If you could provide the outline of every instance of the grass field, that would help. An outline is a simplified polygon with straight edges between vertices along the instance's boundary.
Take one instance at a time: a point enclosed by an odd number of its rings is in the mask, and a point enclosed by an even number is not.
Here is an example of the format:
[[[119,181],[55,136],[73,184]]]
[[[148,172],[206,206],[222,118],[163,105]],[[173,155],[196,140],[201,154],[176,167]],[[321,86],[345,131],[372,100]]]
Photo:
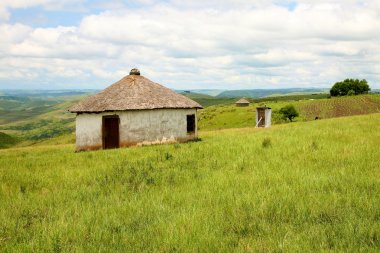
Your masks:
[[[154,146],[105,151],[74,153],[74,145],[59,145],[0,150],[0,252],[140,252],[145,251],[168,252],[348,252],[380,252],[380,131],[373,131],[380,126],[380,113],[370,115],[280,125],[267,129],[257,129],[251,128],[201,132],[202,141],[184,144]]]
[[[311,101],[301,101],[297,106],[303,117],[307,120],[312,120],[315,116],[319,116],[321,118],[330,118],[337,117],[355,115],[359,115],[380,112],[380,95],[361,95],[363,96],[335,98]]]
[[[288,100],[283,100],[284,96],[277,100],[259,101],[250,105],[249,107],[237,107],[234,105],[223,105],[211,106],[199,111],[199,128],[202,130],[215,130],[229,128],[251,127],[255,125],[255,115],[257,106],[267,105],[267,106],[272,108],[272,124],[280,124],[285,123],[278,111],[283,107],[289,104],[294,105],[300,115],[295,121],[307,121],[314,120],[316,116],[320,119],[332,118],[346,116],[367,114],[380,112],[380,95],[364,95],[360,96],[331,98],[292,100],[290,99],[294,97],[289,97]]]

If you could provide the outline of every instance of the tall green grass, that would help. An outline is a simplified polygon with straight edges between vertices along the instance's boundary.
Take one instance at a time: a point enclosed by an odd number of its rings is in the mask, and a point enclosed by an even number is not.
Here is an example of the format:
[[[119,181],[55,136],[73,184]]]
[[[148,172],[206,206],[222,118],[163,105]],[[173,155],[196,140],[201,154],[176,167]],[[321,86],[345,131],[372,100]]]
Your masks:
[[[378,252],[380,248],[380,131],[374,131],[380,124],[380,114],[311,122],[302,122],[278,126],[268,129],[235,129],[201,133],[202,141],[184,144],[154,146],[103,151],[74,153],[74,145],[48,146],[0,150],[0,251],[9,252],[140,252],[144,251],[167,252],[173,251],[186,252],[313,252],[317,251],[346,252]]]
[[[256,107],[265,105],[272,108],[272,124],[281,124],[287,122],[278,111],[283,107],[289,105],[294,105],[300,115],[294,120],[299,121],[308,121],[313,120],[317,117],[323,119],[346,116],[376,113],[380,112],[380,96],[375,94],[365,95],[324,99],[321,98],[317,99],[291,100],[292,97],[287,98],[290,100],[269,100],[274,98],[268,98],[268,101],[257,101],[248,107],[237,107],[234,105],[227,105],[211,106],[199,111],[198,116],[198,125],[201,130],[215,130],[229,128],[251,127],[256,125],[255,121]]]

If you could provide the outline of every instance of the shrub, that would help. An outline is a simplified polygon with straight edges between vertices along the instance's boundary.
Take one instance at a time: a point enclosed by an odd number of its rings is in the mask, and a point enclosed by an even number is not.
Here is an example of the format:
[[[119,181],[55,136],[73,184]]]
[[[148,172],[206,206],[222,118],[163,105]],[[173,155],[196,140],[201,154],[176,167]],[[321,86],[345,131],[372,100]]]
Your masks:
[[[264,138],[263,143],[262,141],[262,146],[263,148],[267,148],[271,146],[271,139],[269,138]]]
[[[284,119],[288,119],[292,122],[294,118],[299,116],[299,114],[293,105],[288,105],[280,109],[280,113]]]
[[[281,114],[279,109],[273,109],[272,112],[272,116],[271,118],[272,124],[279,124],[286,123],[287,119],[284,119],[283,115]]]

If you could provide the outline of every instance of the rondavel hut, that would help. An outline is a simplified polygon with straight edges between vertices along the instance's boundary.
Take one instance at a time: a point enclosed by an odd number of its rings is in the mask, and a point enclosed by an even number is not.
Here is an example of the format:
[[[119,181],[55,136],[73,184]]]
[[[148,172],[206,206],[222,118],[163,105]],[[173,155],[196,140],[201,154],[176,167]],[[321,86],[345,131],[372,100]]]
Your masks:
[[[102,91],[82,101],[70,108],[70,112],[76,113],[76,150],[80,151],[126,147],[136,145],[183,142],[197,138],[197,110],[203,107],[196,102],[140,75],[139,69],[132,69],[130,74]]]
[[[247,99],[243,98],[242,98],[236,102],[235,103],[237,107],[245,107],[250,105],[250,103]]]

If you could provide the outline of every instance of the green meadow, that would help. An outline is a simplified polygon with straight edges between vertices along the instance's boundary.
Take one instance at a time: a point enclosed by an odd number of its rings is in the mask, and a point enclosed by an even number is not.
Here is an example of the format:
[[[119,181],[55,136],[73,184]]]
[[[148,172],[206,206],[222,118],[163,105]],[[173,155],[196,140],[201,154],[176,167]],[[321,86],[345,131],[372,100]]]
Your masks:
[[[210,106],[198,112],[198,126],[200,130],[218,130],[228,128],[232,128],[251,127],[255,125],[255,121],[256,107],[265,105],[272,108],[272,125],[287,123],[279,112],[281,108],[287,105],[293,105],[301,115],[294,120],[299,121],[309,121],[313,120],[317,117],[321,119],[333,118],[346,116],[359,115],[374,113],[380,113],[380,94],[365,95],[346,97],[328,98],[322,97],[326,94],[319,95],[305,95],[281,97],[274,97],[256,100],[252,100],[253,103],[247,107],[237,107],[232,104],[216,105]],[[317,99],[310,99],[314,97]]]
[[[7,252],[235,252],[380,252],[380,113],[367,115],[276,125],[269,129],[242,128],[200,132],[201,141],[182,144],[153,146],[103,151],[75,153],[73,144],[57,145],[53,142],[38,146],[0,150],[0,251]],[[63,143],[73,137],[62,137]]]

